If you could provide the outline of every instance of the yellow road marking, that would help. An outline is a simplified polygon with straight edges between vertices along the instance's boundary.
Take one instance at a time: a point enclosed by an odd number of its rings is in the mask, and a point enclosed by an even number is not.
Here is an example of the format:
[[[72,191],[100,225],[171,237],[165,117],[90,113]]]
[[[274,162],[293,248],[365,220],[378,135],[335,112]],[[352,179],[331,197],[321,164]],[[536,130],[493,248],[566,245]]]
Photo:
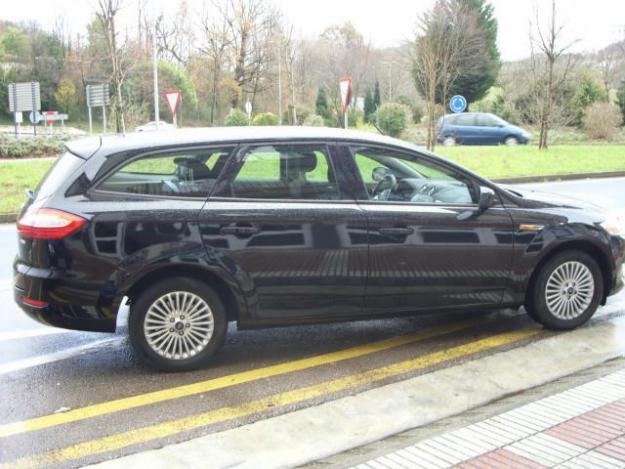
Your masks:
[[[478,324],[482,324],[486,321],[482,318],[463,321],[422,331],[333,352],[237,373],[194,383],[109,401],[74,409],[64,413],[46,415],[26,420],[0,425],[0,438],[34,431],[104,415],[208,392],[267,378],[359,357],[417,342],[469,328]]]
[[[19,468],[42,467],[87,457],[170,436],[217,423],[252,415],[264,411],[298,403],[321,396],[414,371],[509,344],[538,335],[547,335],[541,329],[524,329],[519,331],[500,334],[476,341],[371,370],[357,375],[352,375],[303,388],[278,394],[246,403],[240,406],[223,408],[108,436],[100,439],[91,440],[1,465],[0,468]]]

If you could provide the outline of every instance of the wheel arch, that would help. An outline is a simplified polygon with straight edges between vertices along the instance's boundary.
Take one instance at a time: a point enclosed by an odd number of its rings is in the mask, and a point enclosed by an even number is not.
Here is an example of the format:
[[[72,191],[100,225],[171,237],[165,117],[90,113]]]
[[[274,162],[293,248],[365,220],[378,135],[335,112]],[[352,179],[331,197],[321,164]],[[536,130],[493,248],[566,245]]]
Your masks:
[[[239,320],[241,313],[241,306],[233,290],[232,286],[216,273],[198,266],[180,265],[175,265],[171,266],[164,266],[151,271],[136,279],[126,293],[131,305],[134,298],[146,287],[169,277],[188,277],[202,282],[214,289],[223,303],[226,310],[228,321],[234,321]]]
[[[591,256],[598,264],[602,274],[604,286],[603,296],[601,301],[601,305],[605,304],[608,294],[611,289],[612,278],[609,257],[599,247],[592,243],[587,241],[569,241],[563,243],[552,249],[544,255],[534,267],[526,288],[525,297],[525,302],[528,302],[528,296],[533,288],[538,274],[546,263],[555,256],[566,251],[581,251]]]

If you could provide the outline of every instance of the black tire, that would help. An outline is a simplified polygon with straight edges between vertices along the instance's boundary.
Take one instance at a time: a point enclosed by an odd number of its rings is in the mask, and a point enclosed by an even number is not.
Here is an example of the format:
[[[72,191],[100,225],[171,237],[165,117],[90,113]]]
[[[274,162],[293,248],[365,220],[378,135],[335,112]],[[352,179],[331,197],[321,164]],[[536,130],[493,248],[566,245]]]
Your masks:
[[[223,344],[227,330],[227,318],[224,306],[218,294],[206,284],[190,278],[178,277],[162,280],[145,290],[132,302],[129,317],[129,335],[131,344],[140,360],[150,367],[164,371],[187,371],[200,368],[206,365]],[[149,309],[158,299],[171,292],[186,292],[196,295],[206,302],[212,314],[213,324],[212,334],[203,349],[189,358],[168,358],[158,353],[149,343],[144,331],[144,322]]]
[[[585,323],[591,318],[598,308],[603,295],[604,285],[602,272],[594,258],[585,252],[572,250],[559,253],[547,261],[538,273],[527,294],[526,309],[531,317],[549,329],[556,330],[571,330]],[[565,319],[557,316],[552,312],[547,304],[547,282],[557,268],[568,262],[578,262],[586,266],[592,275],[594,286],[594,292],[588,305],[574,317]]]

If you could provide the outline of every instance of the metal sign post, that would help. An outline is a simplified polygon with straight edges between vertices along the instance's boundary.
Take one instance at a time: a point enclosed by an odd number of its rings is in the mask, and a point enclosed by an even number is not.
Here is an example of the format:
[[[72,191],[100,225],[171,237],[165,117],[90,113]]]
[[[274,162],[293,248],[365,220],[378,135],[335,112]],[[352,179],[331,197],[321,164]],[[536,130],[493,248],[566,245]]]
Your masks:
[[[34,113],[36,106],[36,100],[35,95],[36,91],[35,86],[35,82],[31,82],[31,98],[32,110]],[[37,129],[36,122],[33,122],[33,135],[36,136],[37,134],[36,127]]]
[[[18,136],[19,134],[19,125],[18,121],[17,112],[14,107],[14,125],[15,135]],[[17,103],[17,88],[14,84],[12,87],[13,93],[13,103]],[[11,85],[9,85],[9,89],[11,89]]]
[[[245,109],[248,117],[248,125],[251,125],[252,107],[252,103],[249,101],[247,101],[245,105]]]

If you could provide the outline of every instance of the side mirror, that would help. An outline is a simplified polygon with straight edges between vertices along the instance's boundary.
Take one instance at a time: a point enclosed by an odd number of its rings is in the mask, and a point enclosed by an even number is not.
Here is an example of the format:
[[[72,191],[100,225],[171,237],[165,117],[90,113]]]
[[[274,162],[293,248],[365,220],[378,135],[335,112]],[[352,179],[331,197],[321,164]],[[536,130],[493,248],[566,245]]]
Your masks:
[[[478,207],[480,212],[484,212],[495,204],[495,194],[493,190],[487,187],[480,186],[479,190],[479,194]]]
[[[378,182],[382,181],[387,175],[390,171],[388,168],[384,167],[375,167],[372,171],[372,179],[373,181]]]

